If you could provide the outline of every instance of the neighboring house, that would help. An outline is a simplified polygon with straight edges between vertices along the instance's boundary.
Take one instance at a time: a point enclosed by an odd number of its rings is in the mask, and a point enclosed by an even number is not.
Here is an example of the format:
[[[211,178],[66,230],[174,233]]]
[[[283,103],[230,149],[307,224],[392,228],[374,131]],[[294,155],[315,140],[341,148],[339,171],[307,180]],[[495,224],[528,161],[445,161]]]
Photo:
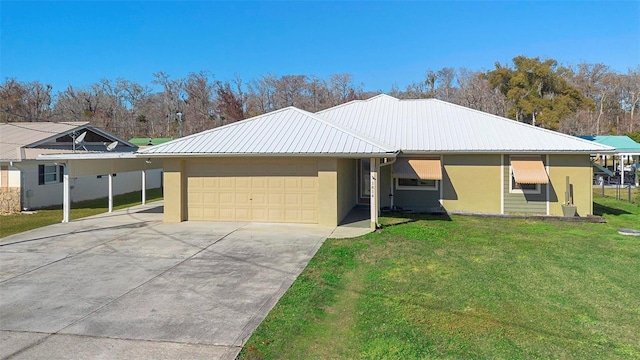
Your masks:
[[[577,136],[580,138],[592,141],[596,143],[609,146],[615,148],[615,155],[611,156],[613,160],[613,168],[613,172],[620,171],[620,176],[618,180],[620,184],[628,183],[632,183],[637,186],[639,182],[638,170],[640,166],[640,144],[627,136],[607,135],[602,136]],[[599,158],[595,161],[603,161],[608,155],[592,154]],[[608,175],[615,175],[604,172]]]
[[[93,154],[106,153],[108,145],[113,144],[110,153],[131,153],[136,151],[138,147],[86,122],[29,122],[25,123],[0,123],[0,212],[14,212],[23,209],[32,209],[63,204],[62,180],[64,170],[63,163],[52,160],[37,160],[38,156],[51,154]],[[108,196],[107,179],[109,170],[104,170],[108,173],[70,178],[70,197],[72,201],[80,201]],[[136,171],[116,173],[116,179],[113,183],[113,194],[119,194],[141,189],[140,173]],[[161,172],[157,169],[155,174],[149,174],[147,180],[149,188],[161,187]],[[83,139],[75,144],[75,140],[85,133]]]
[[[364,101],[354,101],[313,114],[293,107],[287,108],[175,140],[141,151],[139,156],[163,158],[165,175],[165,221],[214,220],[316,223],[335,227],[356,205],[370,205],[372,226],[376,224],[379,209],[401,208],[406,211],[423,212],[441,211],[498,214],[528,214],[561,215],[568,176],[570,194],[580,216],[592,214],[592,170],[589,153],[611,153],[610,147],[434,99],[400,100],[383,94]]]

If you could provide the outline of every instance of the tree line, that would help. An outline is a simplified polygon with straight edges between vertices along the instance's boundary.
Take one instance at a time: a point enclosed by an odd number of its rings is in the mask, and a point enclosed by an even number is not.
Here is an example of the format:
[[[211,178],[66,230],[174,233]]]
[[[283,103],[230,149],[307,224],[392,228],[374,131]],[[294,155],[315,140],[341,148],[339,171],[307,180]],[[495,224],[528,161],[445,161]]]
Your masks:
[[[54,94],[52,86],[37,81],[24,82],[8,77],[0,86],[0,122],[48,121],[87,121],[125,139],[136,137],[176,137],[178,133],[177,114],[180,113],[185,136],[290,106],[315,112],[353,100],[369,98],[383,92],[363,90],[364,84],[355,84],[351,73],[333,74],[325,78],[306,75],[281,75],[267,74],[245,82],[238,76],[231,80],[216,80],[209,71],[201,71],[176,79],[164,72],[155,72],[153,82],[147,85],[124,79],[106,79],[82,88],[71,86]],[[541,127],[571,134],[595,135],[612,134],[628,134],[640,141],[640,120],[637,113],[640,108],[640,65],[626,73],[615,72],[608,65],[583,63],[573,66],[560,66],[556,60],[517,56],[508,64],[496,63],[494,69],[487,71],[447,68],[426,71],[425,77],[401,89],[394,85],[387,94],[401,99],[434,98]]]

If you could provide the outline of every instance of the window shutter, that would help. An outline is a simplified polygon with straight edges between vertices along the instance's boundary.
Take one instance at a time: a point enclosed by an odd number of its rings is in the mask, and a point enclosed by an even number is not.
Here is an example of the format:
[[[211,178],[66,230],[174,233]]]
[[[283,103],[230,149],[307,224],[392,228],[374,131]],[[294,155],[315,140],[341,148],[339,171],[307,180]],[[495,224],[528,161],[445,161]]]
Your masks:
[[[60,165],[59,168],[59,182],[62,183],[63,181],[64,170],[64,166]]]
[[[45,173],[44,168],[45,170],[45,165],[38,165],[38,184],[40,185],[44,185],[45,181]]]

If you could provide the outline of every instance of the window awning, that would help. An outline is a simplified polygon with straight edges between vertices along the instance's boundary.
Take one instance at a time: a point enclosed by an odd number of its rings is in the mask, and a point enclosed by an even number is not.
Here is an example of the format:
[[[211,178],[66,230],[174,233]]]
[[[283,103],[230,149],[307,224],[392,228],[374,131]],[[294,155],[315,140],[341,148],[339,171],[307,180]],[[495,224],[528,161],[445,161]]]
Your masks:
[[[511,157],[510,161],[514,177],[516,182],[522,184],[545,184],[549,183],[548,176],[543,163],[540,157]]]
[[[394,178],[407,179],[434,180],[442,180],[442,172],[440,159],[420,159],[398,158],[394,164]]]

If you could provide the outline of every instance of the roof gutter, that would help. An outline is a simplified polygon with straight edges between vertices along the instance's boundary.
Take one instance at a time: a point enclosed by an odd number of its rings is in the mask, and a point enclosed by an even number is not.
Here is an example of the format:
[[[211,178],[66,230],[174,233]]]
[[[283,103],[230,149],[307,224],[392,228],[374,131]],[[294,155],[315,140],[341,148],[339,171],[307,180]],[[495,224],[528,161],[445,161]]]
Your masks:
[[[394,158],[399,154],[399,150],[395,152],[375,153],[178,153],[174,154],[160,153],[136,153],[136,157],[143,158],[182,158],[186,157],[195,158],[211,157],[215,158],[236,157],[311,157],[334,158],[367,159],[365,158]]]
[[[615,149],[602,149],[596,151],[568,150],[564,151],[558,150],[551,150],[547,151],[543,150],[498,150],[476,151],[465,150],[451,151],[402,151],[401,155],[426,155],[443,154],[466,155],[499,154],[563,154],[567,155],[576,154],[612,154],[616,153]]]

